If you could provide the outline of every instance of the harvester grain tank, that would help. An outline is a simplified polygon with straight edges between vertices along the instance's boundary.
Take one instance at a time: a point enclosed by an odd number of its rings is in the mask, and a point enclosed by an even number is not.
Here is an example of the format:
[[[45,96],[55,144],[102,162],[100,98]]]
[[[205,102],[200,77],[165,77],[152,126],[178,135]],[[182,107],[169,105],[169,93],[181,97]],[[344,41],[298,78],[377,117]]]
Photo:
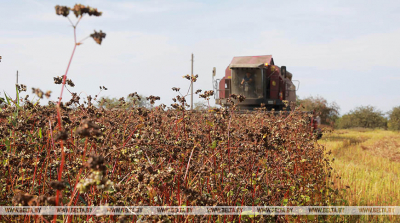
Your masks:
[[[216,92],[216,104],[224,106],[228,106],[227,100],[230,94],[240,94],[246,96],[246,99],[237,105],[243,109],[252,110],[257,107],[265,106],[269,110],[274,109],[277,111],[281,110],[291,104],[296,102],[296,86],[293,84],[291,72],[287,71],[285,66],[276,66],[271,55],[266,55],[262,56],[246,56],[234,57],[232,61],[226,69],[224,78],[213,80],[214,91]],[[213,73],[213,78],[215,75],[215,70]]]

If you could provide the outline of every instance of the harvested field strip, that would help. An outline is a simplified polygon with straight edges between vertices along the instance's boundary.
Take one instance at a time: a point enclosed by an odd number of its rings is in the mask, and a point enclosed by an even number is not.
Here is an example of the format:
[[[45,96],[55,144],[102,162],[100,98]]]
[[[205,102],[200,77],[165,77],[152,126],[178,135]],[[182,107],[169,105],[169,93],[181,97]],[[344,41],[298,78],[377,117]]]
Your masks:
[[[333,181],[337,187],[350,186],[350,191],[346,197],[350,206],[400,206],[400,191],[398,187],[400,172],[400,163],[398,160],[400,148],[400,133],[396,133],[382,130],[367,131],[351,130],[339,130],[324,136],[319,142],[327,147],[327,151],[331,150],[332,154],[330,158],[334,157],[335,161],[331,164],[334,169]],[[368,220],[387,221],[390,217],[370,218],[363,216],[361,221]]]
[[[340,175],[341,179],[337,178],[334,179],[335,184],[350,186],[352,193],[349,198],[349,205],[400,205],[400,191],[395,186],[398,182],[398,177],[400,173],[400,163],[392,158],[397,156],[397,152],[400,148],[398,147],[400,140],[400,134],[381,130],[365,132],[353,131],[348,131],[343,135],[340,131],[327,135],[319,142],[327,146],[327,150],[331,150],[335,160],[332,164],[336,174]],[[342,141],[336,141],[339,135]],[[350,142],[360,141],[360,143],[352,143]]]

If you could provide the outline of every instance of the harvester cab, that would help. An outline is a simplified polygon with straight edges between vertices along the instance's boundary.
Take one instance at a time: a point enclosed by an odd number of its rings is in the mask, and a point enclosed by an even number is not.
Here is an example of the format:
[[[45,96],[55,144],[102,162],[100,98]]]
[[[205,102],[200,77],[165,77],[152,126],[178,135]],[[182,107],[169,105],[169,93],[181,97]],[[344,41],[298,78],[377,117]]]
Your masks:
[[[230,94],[239,94],[243,95],[247,98],[237,105],[243,109],[252,110],[257,107],[265,106],[269,110],[274,109],[277,111],[288,108],[291,103],[296,101],[296,87],[293,83],[291,73],[287,71],[285,66],[279,67],[274,64],[274,60],[270,54],[265,56],[250,56],[234,57],[232,61],[226,69],[225,72],[225,76],[221,79],[214,80],[215,72],[215,68],[213,71],[213,82],[216,104],[223,106],[228,106],[227,100]]]

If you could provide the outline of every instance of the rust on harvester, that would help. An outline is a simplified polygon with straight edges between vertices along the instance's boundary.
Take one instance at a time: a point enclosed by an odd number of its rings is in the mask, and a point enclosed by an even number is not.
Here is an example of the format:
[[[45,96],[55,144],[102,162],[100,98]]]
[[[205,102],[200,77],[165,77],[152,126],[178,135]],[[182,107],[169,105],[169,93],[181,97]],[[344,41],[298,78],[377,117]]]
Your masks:
[[[221,79],[213,80],[216,104],[223,106],[228,106],[227,100],[230,94],[239,94],[243,95],[247,98],[238,104],[240,108],[251,110],[258,107],[264,106],[269,110],[273,109],[279,111],[289,107],[291,103],[296,101],[296,87],[293,83],[292,78],[293,75],[287,71],[285,66],[280,67],[275,65],[272,55],[265,55],[263,56],[246,56],[234,57],[232,61],[226,69],[225,72],[225,76]]]

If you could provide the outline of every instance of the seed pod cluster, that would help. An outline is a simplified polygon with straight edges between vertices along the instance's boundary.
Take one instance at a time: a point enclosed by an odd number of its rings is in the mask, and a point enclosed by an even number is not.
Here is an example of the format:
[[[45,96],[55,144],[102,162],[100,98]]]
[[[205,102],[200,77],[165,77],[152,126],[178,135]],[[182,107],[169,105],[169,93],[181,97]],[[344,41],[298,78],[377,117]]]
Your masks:
[[[70,11],[74,11],[73,12],[77,18],[80,16],[84,16],[82,15],[87,14],[90,16],[101,16],[103,12],[99,12],[96,8],[93,8],[89,6],[85,6],[80,4],[76,4],[73,8],[70,8],[66,6],[62,6],[58,5],[55,6],[56,14],[59,15],[66,17],[69,15]]]
[[[106,33],[103,33],[101,29],[100,32],[98,32],[95,30],[93,34],[90,35],[90,37],[92,37],[95,41],[97,43],[100,45],[101,45],[102,41],[106,36]]]
[[[77,134],[82,137],[96,136],[100,136],[102,134],[100,130],[100,126],[96,124],[93,121],[86,119],[82,121],[81,126],[76,129],[76,134]]]

